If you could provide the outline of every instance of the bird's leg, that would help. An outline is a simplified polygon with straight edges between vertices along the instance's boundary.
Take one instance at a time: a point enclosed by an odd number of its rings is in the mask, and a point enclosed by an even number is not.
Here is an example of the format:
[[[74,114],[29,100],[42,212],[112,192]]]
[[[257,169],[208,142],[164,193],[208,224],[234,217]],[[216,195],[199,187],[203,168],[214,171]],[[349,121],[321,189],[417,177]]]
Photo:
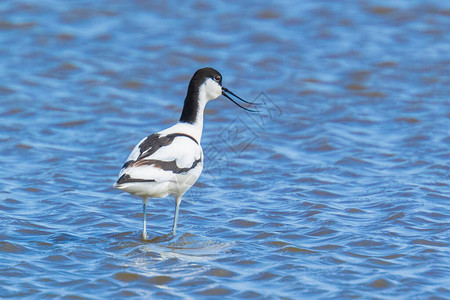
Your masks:
[[[176,234],[177,222],[178,218],[179,208],[182,198],[182,196],[177,196],[175,200],[175,212],[173,226],[172,230],[169,235],[174,235]]]
[[[146,216],[147,202],[148,198],[143,198],[143,227],[142,238],[143,240],[147,240],[148,236],[146,230]]]

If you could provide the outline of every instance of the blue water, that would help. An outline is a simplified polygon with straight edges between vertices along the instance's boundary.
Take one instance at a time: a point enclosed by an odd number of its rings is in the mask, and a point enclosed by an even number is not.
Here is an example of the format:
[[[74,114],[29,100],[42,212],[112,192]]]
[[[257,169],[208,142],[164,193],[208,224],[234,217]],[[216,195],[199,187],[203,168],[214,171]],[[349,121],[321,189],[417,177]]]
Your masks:
[[[261,299],[347,299],[444,299],[450,297],[449,235],[450,87],[450,5],[445,1],[304,1],[186,2],[9,0],[0,2],[0,226],[0,297],[97,299],[130,297],[141,298],[195,299],[215,297]],[[186,194],[181,206],[177,238],[152,244],[141,240],[141,200],[111,188],[122,165],[134,145],[144,137],[178,121],[188,81],[197,68],[212,66],[223,74],[224,85],[245,99],[262,103],[259,114],[247,114],[222,97],[208,104],[202,141],[205,158],[205,168],[199,182]],[[149,203],[148,232],[154,236],[170,232],[174,206],[173,199],[157,199]]]

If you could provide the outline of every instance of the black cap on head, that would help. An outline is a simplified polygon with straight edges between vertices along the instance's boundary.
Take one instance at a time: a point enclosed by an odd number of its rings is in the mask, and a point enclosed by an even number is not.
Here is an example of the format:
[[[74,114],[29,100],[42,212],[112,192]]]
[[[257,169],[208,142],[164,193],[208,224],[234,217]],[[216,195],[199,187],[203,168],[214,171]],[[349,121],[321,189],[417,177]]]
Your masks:
[[[191,85],[198,87],[208,78],[211,78],[216,81],[221,85],[222,83],[222,75],[216,70],[212,68],[208,67],[197,70],[190,81],[189,88],[191,88]]]

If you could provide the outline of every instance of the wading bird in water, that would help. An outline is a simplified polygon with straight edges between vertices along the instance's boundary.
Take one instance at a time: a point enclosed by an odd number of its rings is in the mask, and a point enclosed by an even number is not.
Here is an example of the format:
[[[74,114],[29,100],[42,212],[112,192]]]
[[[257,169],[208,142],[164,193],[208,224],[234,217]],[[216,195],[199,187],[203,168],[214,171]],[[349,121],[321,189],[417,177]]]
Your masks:
[[[179,209],[182,197],[185,193],[198,179],[203,169],[203,153],[200,143],[202,134],[204,110],[208,101],[217,99],[221,94],[240,107],[248,111],[256,111],[245,107],[233,100],[232,96],[246,103],[253,104],[241,98],[226,88],[222,86],[222,75],[213,68],[203,68],[196,71],[189,84],[181,116],[178,123],[162,131],[150,135],[139,142],[134,148],[120,171],[115,187],[142,198],[143,206],[143,228],[142,237],[145,241],[148,237],[146,230],[146,213],[148,198],[163,198],[173,194],[175,198],[175,208],[173,226],[170,236],[176,234]]]

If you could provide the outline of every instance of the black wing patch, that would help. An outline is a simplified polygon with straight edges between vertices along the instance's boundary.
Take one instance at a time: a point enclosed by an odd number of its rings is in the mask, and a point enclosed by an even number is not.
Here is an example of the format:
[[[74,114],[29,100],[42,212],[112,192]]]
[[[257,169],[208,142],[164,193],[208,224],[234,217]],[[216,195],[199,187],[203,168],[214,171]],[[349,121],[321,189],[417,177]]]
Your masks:
[[[158,134],[153,134],[149,136],[143,141],[139,147],[140,151],[140,154],[137,160],[150,156],[156,152],[160,148],[171,144],[176,137],[181,136],[187,137],[194,141],[197,145],[199,143],[191,136],[186,134],[180,133],[172,133],[174,134],[169,134],[165,136],[161,136]]]
[[[175,133],[164,136],[162,136],[156,133],[149,136],[139,145],[140,154],[136,160],[130,160],[125,163],[122,168],[123,169],[130,167],[146,166],[155,165],[153,166],[164,171],[170,171],[175,174],[185,173],[194,168],[202,161],[202,157],[194,161],[190,167],[183,168],[177,167],[176,160],[170,161],[165,161],[150,159],[143,159],[152,155],[162,147],[170,145],[176,137],[181,136],[189,138],[197,144],[199,143],[192,136],[181,133]],[[128,174],[124,174],[118,179],[117,184],[133,183],[140,182],[157,182],[153,179],[141,179],[133,178]]]
[[[198,158],[200,159],[195,160],[190,167],[182,168],[178,167],[176,163],[176,160],[170,161],[150,160],[152,159],[138,161],[134,163],[131,163],[131,166],[137,167],[138,166],[145,166],[154,165],[154,167],[158,168],[165,171],[170,171],[173,173],[178,174],[187,172],[192,169],[196,167],[198,163],[202,162],[202,158]]]
[[[149,160],[132,161],[126,162],[127,166],[132,166],[136,167],[139,166],[154,165],[154,167],[158,168],[165,171],[170,171],[175,174],[185,173],[194,168],[202,161],[202,158],[198,158],[200,159],[195,160],[191,166],[191,167],[182,168],[178,167],[175,160],[171,161]],[[140,179],[132,178],[129,174],[124,174],[118,179],[117,183],[118,185],[127,183],[146,182],[157,182],[153,179]]]
[[[131,178],[131,176],[127,174],[123,174],[118,180],[116,184],[120,185],[121,184],[127,183],[140,182],[155,182],[155,180],[151,179],[139,179]]]
[[[171,144],[175,138],[179,136],[183,136],[189,138],[194,141],[197,145],[199,144],[194,137],[190,136],[191,135],[181,133],[177,133],[169,134],[165,136],[161,136],[160,134],[156,133],[147,137],[139,146],[140,153],[137,159],[128,161],[122,166],[122,170],[137,162],[144,158],[148,157],[154,154],[158,150],[163,147]]]

